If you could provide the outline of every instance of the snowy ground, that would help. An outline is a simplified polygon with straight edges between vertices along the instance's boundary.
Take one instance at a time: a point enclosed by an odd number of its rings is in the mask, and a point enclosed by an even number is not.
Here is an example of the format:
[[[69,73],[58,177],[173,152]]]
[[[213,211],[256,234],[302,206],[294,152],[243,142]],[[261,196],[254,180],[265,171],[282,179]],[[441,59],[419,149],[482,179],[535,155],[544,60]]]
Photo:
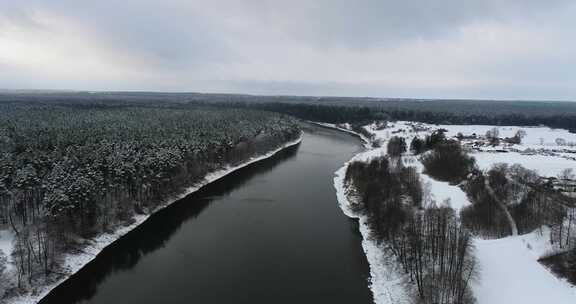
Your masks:
[[[532,148],[559,148],[556,142],[556,139],[560,138],[565,140],[567,145],[571,143],[576,144],[576,134],[572,133],[564,129],[553,129],[546,127],[532,127],[510,126],[498,126],[476,125],[437,125],[436,128],[443,128],[449,131],[445,134],[451,137],[461,133],[466,136],[474,134],[479,135],[485,135],[487,131],[488,131],[495,127],[499,130],[500,136],[502,138],[514,136],[518,130],[522,130],[526,131],[526,136],[522,141],[521,145],[516,145],[517,148],[521,147]],[[576,147],[564,146],[561,148],[576,149]]]
[[[21,304],[36,303],[64,280],[79,270],[85,265],[96,257],[100,251],[142,223],[155,212],[168,206],[180,199],[192,193],[197,191],[204,186],[225,176],[233,172],[251,164],[270,157],[284,149],[297,144],[301,142],[302,136],[296,140],[285,144],[277,149],[261,156],[255,157],[237,166],[226,168],[209,174],[205,177],[204,181],[187,189],[186,191],[179,195],[167,200],[158,208],[152,214],[136,216],[133,224],[121,228],[112,233],[101,235],[90,241],[90,245],[83,249],[83,253],[79,254],[69,254],[64,259],[63,272],[67,276],[61,280],[51,285],[42,287],[26,295],[10,299],[5,304]]]
[[[561,303],[576,303],[576,289],[564,280],[556,277],[536,260],[546,255],[550,249],[548,237],[549,233],[544,227],[542,233],[538,230],[528,234],[517,236],[513,236],[495,240],[475,240],[476,256],[479,261],[481,272],[480,280],[472,286],[474,294],[480,304],[501,304],[520,303],[524,304]]]
[[[553,251],[548,238],[549,232],[544,228],[533,233],[494,240],[475,239],[476,253],[481,269],[479,281],[471,287],[479,304],[502,304],[519,303],[526,304],[559,303],[576,303],[576,288],[565,281],[556,277],[537,261]],[[565,130],[551,129],[543,127],[499,127],[500,137],[513,137],[519,129],[525,130],[527,134],[521,145],[502,145],[495,148],[488,147],[472,154],[476,158],[480,169],[488,169],[497,163],[519,164],[544,176],[555,176],[565,168],[576,168],[576,161],[568,159],[574,155],[564,151],[576,149],[573,147],[557,145],[556,138],[562,138],[567,142],[576,143],[576,134],[572,134]],[[407,303],[409,294],[402,282],[402,274],[396,271],[391,262],[393,258],[386,255],[370,238],[370,232],[365,224],[365,219],[350,210],[343,183],[346,165],[336,173],[334,182],[340,206],[347,215],[359,219],[361,232],[364,238],[363,245],[369,262],[372,279],[371,287],[376,304]],[[376,125],[365,126],[365,129],[375,135],[375,140],[381,141],[382,147],[358,154],[353,160],[367,160],[374,156],[386,154],[386,142],[393,136],[403,136],[409,144],[414,136],[422,138],[436,129],[443,128],[448,130],[447,137],[455,136],[459,133],[483,135],[494,126],[474,126],[442,125],[438,126],[402,121],[388,124],[387,128],[378,130]],[[465,193],[457,186],[435,180],[423,173],[421,177],[425,187],[430,187],[431,199],[439,203],[449,198],[451,206],[457,210],[471,203]],[[422,172],[422,165],[415,157],[405,157],[405,165],[414,166]],[[538,149],[537,155],[521,153],[527,149]],[[521,152],[494,153],[499,149]]]
[[[14,233],[13,233],[9,230],[0,230],[0,251],[4,256],[5,257],[7,262],[5,272],[6,272],[10,271],[12,267],[11,260],[11,253],[13,249]]]
[[[554,156],[536,155],[528,155],[515,152],[501,153],[478,152],[470,154],[476,159],[477,166],[483,170],[489,170],[494,164],[499,163],[519,164],[526,168],[536,171],[540,176],[547,177],[557,177],[565,168],[572,168],[576,171],[576,161]]]

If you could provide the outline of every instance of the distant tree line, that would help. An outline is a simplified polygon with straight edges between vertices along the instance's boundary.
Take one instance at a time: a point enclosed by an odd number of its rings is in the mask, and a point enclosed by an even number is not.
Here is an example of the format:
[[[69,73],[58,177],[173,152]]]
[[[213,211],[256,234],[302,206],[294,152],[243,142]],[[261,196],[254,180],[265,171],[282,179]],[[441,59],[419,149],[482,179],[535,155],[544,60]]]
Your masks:
[[[302,119],[332,123],[362,123],[385,120],[401,120],[422,122],[432,124],[459,124],[468,125],[472,124],[487,125],[503,125],[532,126],[545,125],[552,128],[562,128],[576,133],[576,112],[570,113],[555,112],[538,114],[533,111],[527,111],[525,107],[518,106],[517,111],[509,113],[500,113],[492,111],[485,106],[483,111],[468,113],[464,111],[455,112],[451,107],[440,107],[434,110],[422,106],[423,102],[416,104],[409,103],[411,109],[405,109],[406,105],[398,107],[388,107],[386,103],[378,103],[368,104],[364,103],[356,104],[354,102],[334,104],[310,103],[255,102],[236,102],[234,103],[221,103],[222,106],[231,106],[243,108],[253,108],[260,109],[288,114]]]
[[[0,92],[0,103],[64,104],[78,106],[143,106],[179,108],[204,104],[227,107],[253,108],[289,114],[302,119],[333,123],[358,123],[367,121],[396,120],[418,121],[433,124],[456,124],[509,125],[531,126],[544,125],[554,128],[561,128],[576,132],[576,102],[476,100],[451,100],[431,99],[425,100],[402,98],[333,97],[297,96],[268,96],[228,94],[176,93],[132,92],[103,92],[99,93],[75,92],[23,93],[14,94]]]
[[[153,92],[56,92],[20,93],[0,92],[0,103],[30,103],[92,105],[154,106],[179,107],[191,104],[221,104],[227,107],[232,106],[263,108],[268,110],[286,113],[305,119],[336,123],[343,122],[353,122],[361,120],[380,120],[387,117],[391,119],[417,121],[435,124],[472,124],[495,125],[544,125],[576,131],[576,103],[570,102],[539,101],[430,99],[345,97],[299,96],[267,96],[240,94],[171,93]],[[355,108],[363,108],[354,114],[349,113],[343,118],[340,108]]]
[[[114,229],[120,225],[129,224],[135,215],[150,213],[169,197],[202,180],[207,173],[243,162],[251,157],[270,151],[299,136],[300,130],[295,120],[284,115],[258,111],[201,107],[190,107],[175,109],[163,107],[64,106],[60,105],[0,104],[0,229],[11,229],[16,236],[15,249],[12,256],[17,272],[17,285],[22,288],[33,286],[42,278],[46,279],[57,271],[63,253],[83,247],[83,240]],[[0,256],[0,271],[4,265],[7,257]]]

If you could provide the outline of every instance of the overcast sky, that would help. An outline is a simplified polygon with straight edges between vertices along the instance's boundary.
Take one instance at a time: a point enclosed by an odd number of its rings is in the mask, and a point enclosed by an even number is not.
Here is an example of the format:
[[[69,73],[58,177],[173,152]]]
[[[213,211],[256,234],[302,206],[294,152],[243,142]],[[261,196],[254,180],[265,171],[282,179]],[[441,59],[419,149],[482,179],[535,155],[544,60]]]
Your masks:
[[[2,0],[0,7],[0,89],[134,90],[224,92],[268,94],[329,95],[435,98],[576,99],[576,1],[560,0],[270,0]]]

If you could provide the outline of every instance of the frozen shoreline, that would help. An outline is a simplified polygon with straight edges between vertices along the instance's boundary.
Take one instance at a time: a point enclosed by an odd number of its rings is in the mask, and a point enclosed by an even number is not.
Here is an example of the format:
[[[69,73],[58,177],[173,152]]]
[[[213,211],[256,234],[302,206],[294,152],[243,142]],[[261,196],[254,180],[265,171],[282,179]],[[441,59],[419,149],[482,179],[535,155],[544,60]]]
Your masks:
[[[371,158],[379,156],[386,153],[384,148],[371,148],[371,141],[364,136],[354,131],[341,128],[331,124],[315,123],[322,126],[353,134],[361,138],[364,144],[366,150],[358,153],[354,156],[339,169],[335,172],[335,176],[333,182],[336,192],[337,200],[339,206],[345,215],[358,220],[359,230],[362,236],[362,246],[369,265],[370,275],[369,288],[373,296],[374,303],[379,304],[409,304],[410,300],[409,289],[401,272],[393,256],[386,254],[386,250],[377,244],[371,234],[367,221],[367,217],[354,211],[351,207],[352,204],[347,197],[344,181],[346,170],[349,164],[354,161],[360,160],[365,161]]]
[[[323,127],[333,129],[351,134],[361,139],[366,150],[356,154],[339,169],[335,173],[333,184],[336,191],[337,201],[339,206],[345,215],[358,220],[359,230],[362,236],[362,247],[368,262],[370,273],[369,284],[369,288],[373,296],[374,303],[379,304],[410,304],[409,291],[405,283],[405,278],[399,270],[393,256],[385,254],[386,250],[373,239],[367,221],[367,217],[357,213],[351,207],[351,203],[348,199],[344,182],[346,170],[350,163],[357,160],[366,160],[380,155],[385,152],[384,149],[372,148],[370,140],[363,135],[351,130],[342,128],[333,124],[316,122],[310,121],[310,123]]]
[[[274,150],[260,156],[254,157],[239,165],[223,169],[207,174],[202,181],[188,188],[182,193],[166,200],[150,214],[135,216],[132,224],[119,228],[113,233],[109,233],[103,234],[93,239],[89,240],[90,244],[84,248],[80,254],[66,254],[63,259],[62,271],[66,274],[58,281],[32,290],[28,294],[6,299],[6,304],[27,304],[36,303],[44,297],[52,290],[70,277],[95,258],[105,248],[141,224],[158,211],[163,209],[169,206],[175,202],[197,191],[207,185],[226,176],[231,173],[252,164],[270,157],[285,149],[300,143],[303,138],[303,133],[297,139],[286,143]]]
[[[359,153],[355,156],[342,167],[335,172],[334,183],[338,203],[344,214],[349,217],[358,219],[359,225],[359,230],[362,236],[362,244],[363,250],[368,261],[370,272],[370,278],[369,287],[373,295],[374,302],[377,304],[408,304],[410,299],[404,277],[397,268],[397,264],[393,257],[385,254],[386,250],[377,244],[375,240],[371,237],[371,232],[368,226],[366,217],[353,211],[350,207],[351,203],[348,199],[344,183],[345,174],[348,164],[355,160],[369,158],[374,156],[381,151],[377,149]]]

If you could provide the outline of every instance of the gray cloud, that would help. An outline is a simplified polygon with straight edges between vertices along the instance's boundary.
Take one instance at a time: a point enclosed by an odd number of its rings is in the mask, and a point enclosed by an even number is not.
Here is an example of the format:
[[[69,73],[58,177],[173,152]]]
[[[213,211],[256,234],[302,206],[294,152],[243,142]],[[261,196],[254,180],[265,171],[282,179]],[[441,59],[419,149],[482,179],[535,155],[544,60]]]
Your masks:
[[[74,0],[5,0],[0,11],[0,70],[14,77],[3,76],[1,87],[18,88],[118,89],[228,91],[281,94],[358,95],[434,97],[523,97],[576,99],[574,78],[576,64],[571,55],[576,46],[572,41],[576,6],[569,0],[466,0],[409,0],[397,1],[375,0],[354,1],[348,0],[223,0],[201,1],[171,0],[80,1]],[[566,49],[558,55],[554,48]],[[12,48],[2,51],[3,44]]]
[[[286,6],[273,5],[279,1],[270,1],[262,0],[267,4],[268,22],[274,23],[277,18],[288,32],[311,43],[327,46],[340,46],[356,48],[362,48],[378,45],[393,45],[399,42],[415,39],[434,39],[440,36],[457,32],[460,27],[471,23],[492,20],[506,21],[512,18],[527,17],[570,3],[566,0],[553,0],[549,1],[531,0],[509,0],[505,1],[495,0],[411,0],[393,1],[371,0],[358,1],[342,0],[328,0],[312,1],[313,5],[303,5],[301,9],[288,10],[296,14],[285,14]]]
[[[75,21],[93,30],[100,38],[122,50],[128,51],[134,54],[140,54],[155,57],[166,68],[176,68],[182,65],[194,64],[225,60],[231,55],[215,30],[209,27],[209,22],[189,9],[182,11],[165,1],[84,1],[62,0],[51,1],[33,0],[16,0],[2,12],[12,20],[27,25],[41,26],[34,20],[32,15],[38,10],[46,11]]]

